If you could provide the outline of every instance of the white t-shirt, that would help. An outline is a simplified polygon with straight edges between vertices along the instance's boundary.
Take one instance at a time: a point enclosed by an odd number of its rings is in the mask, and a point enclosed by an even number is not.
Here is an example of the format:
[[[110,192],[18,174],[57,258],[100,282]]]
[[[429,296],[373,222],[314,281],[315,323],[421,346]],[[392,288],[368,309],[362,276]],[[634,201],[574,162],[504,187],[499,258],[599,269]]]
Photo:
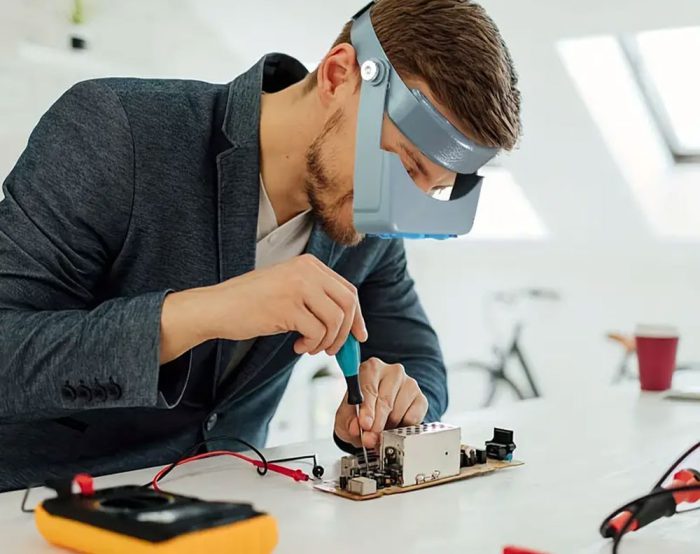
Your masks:
[[[308,242],[313,226],[313,222],[310,209],[301,213],[282,225],[278,225],[275,213],[261,178],[260,185],[259,205],[256,240],[256,269],[261,269],[290,259],[303,253]]]

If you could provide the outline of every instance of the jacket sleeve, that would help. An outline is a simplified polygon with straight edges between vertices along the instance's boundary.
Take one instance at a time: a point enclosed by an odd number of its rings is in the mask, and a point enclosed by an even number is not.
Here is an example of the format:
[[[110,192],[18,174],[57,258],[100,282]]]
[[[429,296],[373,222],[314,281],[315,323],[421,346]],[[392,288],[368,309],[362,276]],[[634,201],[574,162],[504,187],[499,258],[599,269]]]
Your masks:
[[[368,341],[361,346],[362,359],[377,357],[388,363],[402,363],[409,375],[415,378],[429,402],[429,409],[424,421],[438,421],[444,413],[448,403],[446,372],[438,340],[421,305],[408,271],[403,241],[396,239],[391,241],[385,251],[377,261],[374,268],[359,288],[359,297],[369,336]]]
[[[134,146],[127,117],[116,94],[97,80],[78,84],[63,95],[40,120],[18,162],[2,186],[5,197],[0,203],[0,421],[20,421],[65,415],[73,411],[95,408],[167,405],[158,389],[159,369],[160,317],[163,299],[169,291],[156,291],[130,298],[116,298],[102,302],[95,296],[119,253],[129,227],[134,189]]]

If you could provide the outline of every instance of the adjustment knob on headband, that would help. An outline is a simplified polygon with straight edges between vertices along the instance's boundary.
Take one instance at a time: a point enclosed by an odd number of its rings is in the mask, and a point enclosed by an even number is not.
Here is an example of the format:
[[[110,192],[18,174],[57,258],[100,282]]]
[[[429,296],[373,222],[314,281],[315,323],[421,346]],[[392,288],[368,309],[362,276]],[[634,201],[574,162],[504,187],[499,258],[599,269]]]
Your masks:
[[[384,65],[382,62],[376,59],[369,59],[361,64],[361,76],[363,80],[375,85],[381,83],[385,74]]]

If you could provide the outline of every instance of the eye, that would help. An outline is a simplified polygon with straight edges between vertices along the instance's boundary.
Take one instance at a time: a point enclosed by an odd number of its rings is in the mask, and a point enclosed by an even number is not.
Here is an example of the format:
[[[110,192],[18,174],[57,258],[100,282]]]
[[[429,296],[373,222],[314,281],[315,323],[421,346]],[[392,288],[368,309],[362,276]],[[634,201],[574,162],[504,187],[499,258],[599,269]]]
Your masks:
[[[417,158],[413,156],[411,158],[414,163],[415,168],[418,173],[422,176],[427,178],[428,174],[425,168],[418,158]]]
[[[410,156],[404,153],[401,160],[403,165],[410,177],[415,178],[420,172],[418,167]]]
[[[406,161],[404,164],[408,172],[412,177],[419,176],[427,179],[428,177],[427,173],[424,167],[416,157],[407,152],[406,155]]]

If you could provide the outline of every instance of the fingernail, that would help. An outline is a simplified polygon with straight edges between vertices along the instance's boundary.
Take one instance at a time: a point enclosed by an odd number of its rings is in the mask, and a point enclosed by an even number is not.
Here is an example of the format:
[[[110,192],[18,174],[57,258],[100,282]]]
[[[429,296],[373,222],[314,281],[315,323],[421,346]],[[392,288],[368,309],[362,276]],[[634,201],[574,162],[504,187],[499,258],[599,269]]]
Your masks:
[[[363,428],[369,428],[372,426],[373,420],[369,416],[365,416],[361,418],[361,421]]]

